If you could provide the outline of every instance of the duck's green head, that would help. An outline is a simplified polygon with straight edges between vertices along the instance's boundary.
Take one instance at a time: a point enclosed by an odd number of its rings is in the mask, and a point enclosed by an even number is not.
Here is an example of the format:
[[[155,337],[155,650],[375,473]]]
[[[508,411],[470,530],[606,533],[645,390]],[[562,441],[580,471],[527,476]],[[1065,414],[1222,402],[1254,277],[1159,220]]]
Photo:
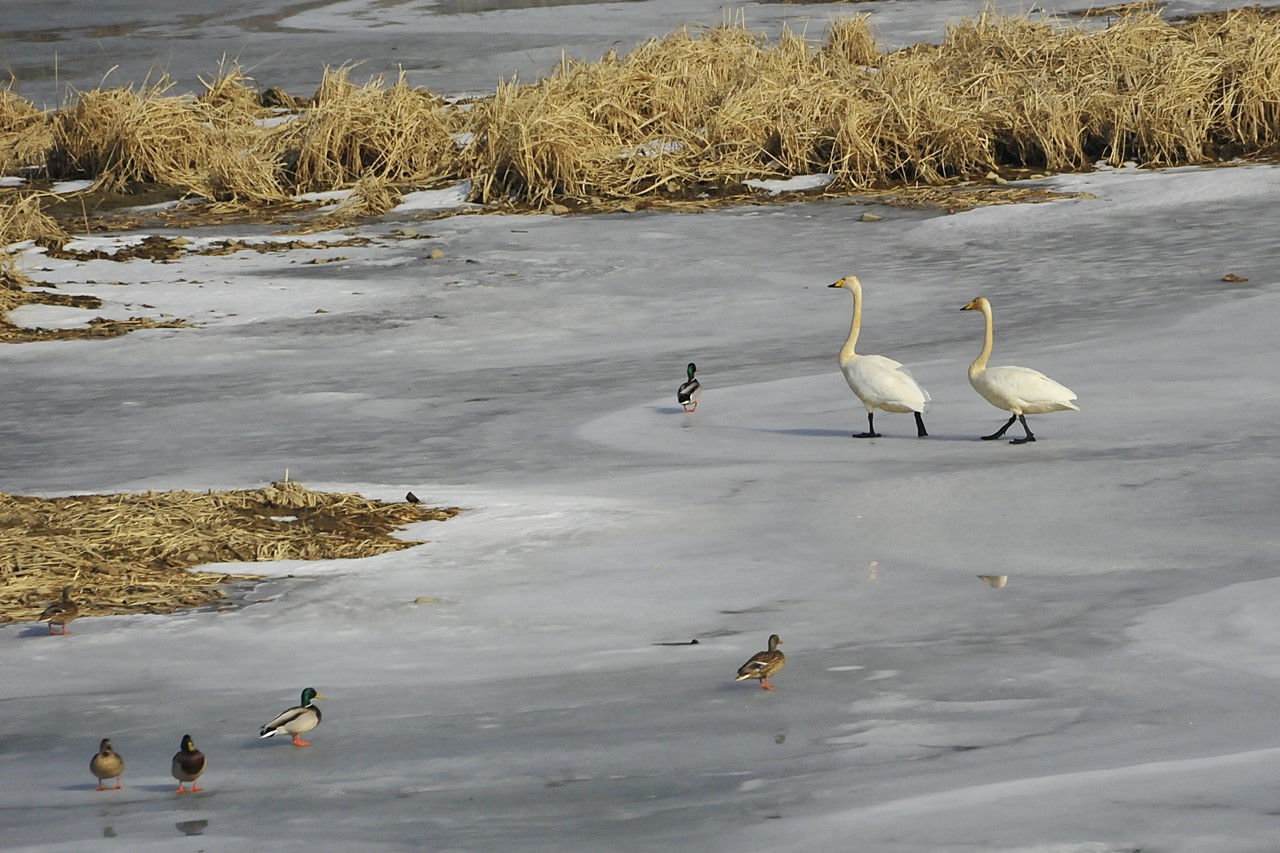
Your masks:
[[[697,369],[696,364],[691,362],[687,366],[687,375],[689,380],[693,380]]]
[[[305,707],[311,704],[313,700],[319,699],[323,699],[327,698],[318,693],[315,689],[308,687],[303,690],[301,696],[301,705]]]
[[[196,750],[192,737],[188,734],[184,734],[181,741],[181,751],[185,753],[194,753]]]

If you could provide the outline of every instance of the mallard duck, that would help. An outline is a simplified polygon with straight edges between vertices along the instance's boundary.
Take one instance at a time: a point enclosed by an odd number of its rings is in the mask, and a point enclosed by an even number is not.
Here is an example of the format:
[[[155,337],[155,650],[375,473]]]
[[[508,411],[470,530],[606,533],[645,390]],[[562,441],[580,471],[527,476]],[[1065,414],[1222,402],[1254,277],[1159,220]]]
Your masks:
[[[100,743],[99,751],[92,757],[90,764],[90,770],[99,781],[96,791],[104,791],[103,780],[114,778],[116,782],[112,789],[121,789],[120,778],[125,767],[122,757],[114,750],[110,739],[103,738]]]
[[[1025,437],[1011,440],[1014,445],[1037,441],[1025,419],[1025,414],[1040,414],[1058,411],[1080,411],[1073,401],[1078,398],[1073,391],[1036,370],[1018,366],[986,367],[993,348],[993,319],[991,305],[985,297],[978,297],[959,310],[977,310],[983,314],[985,323],[984,345],[979,355],[971,364],[968,370],[969,383],[981,396],[994,406],[1012,413],[1010,419],[993,434],[981,436],[982,440],[994,440],[1002,437],[1015,420],[1020,421],[1025,431]]]
[[[301,739],[302,734],[315,728],[321,721],[321,710],[312,704],[314,700],[327,698],[317,693],[313,688],[308,687],[302,691],[300,704],[287,709],[261,728],[259,738],[268,738],[280,733],[292,734],[293,744],[300,747],[310,746],[309,742]]]
[[[180,749],[173,757],[171,767],[171,775],[181,783],[176,793],[186,793],[184,786],[188,782],[192,783],[191,792],[201,791],[197,780],[206,768],[206,759],[203,753],[196,748],[190,735],[185,733],[181,741]]]
[[[761,688],[768,690],[774,690],[773,686],[769,684],[768,678],[782,669],[785,664],[785,655],[776,648],[783,643],[778,635],[774,634],[769,637],[768,650],[759,652],[740,667],[735,681],[740,681],[752,678],[759,679]]]
[[[880,409],[887,412],[914,414],[918,437],[928,437],[921,413],[928,410],[930,395],[910,374],[902,364],[890,358],[878,355],[863,355],[856,353],[855,348],[860,333],[862,309],[862,287],[856,276],[849,275],[828,286],[850,290],[853,295],[853,312],[850,332],[838,355],[839,364],[849,386],[866,408],[869,428],[867,432],[854,434],[855,438],[880,438],[874,427],[874,409]]]
[[[696,364],[690,362],[687,366],[687,381],[680,385],[677,391],[677,400],[686,412],[696,411],[698,400],[702,391],[700,383],[695,377],[697,369]]]
[[[79,605],[70,598],[71,587],[67,586],[62,589],[61,599],[49,605],[42,613],[37,621],[47,621],[49,625],[49,633],[63,635],[69,633],[66,628],[67,624],[79,616]],[[52,627],[56,624],[61,626],[61,631],[55,632]]]

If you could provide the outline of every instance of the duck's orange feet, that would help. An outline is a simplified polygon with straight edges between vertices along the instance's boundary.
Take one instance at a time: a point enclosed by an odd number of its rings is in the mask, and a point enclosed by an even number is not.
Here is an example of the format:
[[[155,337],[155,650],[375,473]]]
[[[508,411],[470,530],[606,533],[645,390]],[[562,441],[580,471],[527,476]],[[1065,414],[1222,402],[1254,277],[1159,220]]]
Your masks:
[[[193,783],[193,787],[191,788],[191,792],[199,792],[203,790],[199,787],[198,783]]]
[[[114,787],[113,786],[113,790],[118,790],[122,787],[120,782],[118,778],[117,781]]]
[[[175,792],[175,793],[180,794],[185,793],[187,792],[185,788],[181,784],[180,786]]]
[[[312,744],[308,741],[302,740],[299,735],[295,734],[293,738],[293,745],[299,747],[306,747]]]
[[[774,686],[769,684],[767,678],[761,681],[760,685],[762,689],[769,690],[774,690],[775,688]]]
[[[106,790],[106,789],[100,782],[98,786],[96,789],[98,791],[102,791]],[[118,784],[117,787],[119,787]]]

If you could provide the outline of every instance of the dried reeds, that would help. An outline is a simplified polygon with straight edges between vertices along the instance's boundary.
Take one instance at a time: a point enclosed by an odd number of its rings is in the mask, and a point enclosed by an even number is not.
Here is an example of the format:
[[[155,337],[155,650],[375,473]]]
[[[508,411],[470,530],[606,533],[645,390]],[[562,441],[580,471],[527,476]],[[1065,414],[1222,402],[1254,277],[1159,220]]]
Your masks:
[[[382,214],[394,208],[401,198],[401,194],[393,185],[382,178],[372,175],[367,175],[357,182],[349,194],[340,204],[334,214],[337,219],[359,219]]]
[[[279,179],[280,165],[272,159],[271,152],[262,146],[263,131],[255,122],[260,111],[255,102],[224,96],[239,82],[237,77],[221,77],[209,88],[214,97],[203,99],[168,95],[173,83],[166,78],[137,88],[99,89],[80,93],[75,105],[54,115],[53,142],[47,154],[47,172],[54,178],[92,178],[100,189],[122,191],[135,184],[157,184],[179,188],[220,201],[235,199],[256,202],[285,201]]]
[[[0,174],[9,175],[27,167],[40,165],[43,161],[44,153],[52,144],[52,130],[47,114],[7,87],[0,90]]]
[[[70,237],[60,224],[44,210],[43,202],[55,197],[50,194],[13,191],[5,193],[0,191],[0,251],[14,243],[29,240],[60,246]]]
[[[69,585],[83,615],[148,612],[161,613],[211,603],[225,596],[219,586],[254,575],[189,571],[193,565],[211,563],[360,558],[402,549],[421,543],[391,537],[393,530],[417,521],[450,519],[458,510],[425,507],[421,504],[389,504],[355,495],[317,492],[287,481],[256,490],[224,492],[174,492],[75,496],[49,499],[0,494],[0,622],[33,620],[62,587]]]
[[[12,259],[0,256],[0,320],[4,319],[8,312],[14,308],[29,301],[26,288],[34,283],[18,270]]]
[[[294,120],[283,125],[275,132],[272,146],[291,169],[293,189],[300,192],[334,190],[369,177],[387,183],[427,183],[455,173],[458,146],[452,134],[456,109],[431,93],[408,85],[403,74],[389,87],[381,75],[358,87],[350,81],[350,67],[327,70],[311,105]]]
[[[199,98],[172,98],[167,81],[133,90],[93,90],[50,118],[39,119],[11,97],[0,102],[0,135],[6,109],[35,129],[43,122],[55,135],[46,159],[51,176],[93,176],[104,188],[151,181],[226,200],[257,204],[308,191],[358,187],[348,214],[381,213],[396,187],[470,178],[473,202],[543,205],[570,199],[579,208],[639,199],[675,201],[740,191],[742,180],[822,172],[832,174],[826,192],[855,192],[888,185],[935,184],[1006,168],[1076,171],[1101,160],[1159,165],[1193,163],[1280,150],[1280,17],[1252,7],[1175,24],[1164,20],[1144,1],[1108,9],[1109,25],[1067,24],[987,13],[950,25],[943,43],[881,53],[863,15],[834,20],[820,44],[786,30],[774,43],[740,23],[698,30],[685,28],[592,63],[565,58],[554,72],[536,83],[501,82],[492,96],[459,105],[408,85],[405,76],[352,83],[350,67],[328,69],[314,98],[304,102],[254,90],[238,67],[222,68]],[[265,121],[264,102],[291,109],[291,121]]]

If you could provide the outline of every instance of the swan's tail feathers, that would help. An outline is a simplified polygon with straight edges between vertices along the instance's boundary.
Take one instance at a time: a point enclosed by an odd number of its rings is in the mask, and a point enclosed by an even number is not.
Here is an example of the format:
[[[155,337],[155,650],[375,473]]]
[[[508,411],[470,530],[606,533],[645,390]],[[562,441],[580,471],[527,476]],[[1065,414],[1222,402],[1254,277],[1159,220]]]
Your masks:
[[[279,730],[277,728],[269,727],[263,727],[260,732],[259,738],[269,738],[277,734]]]
[[[1079,406],[1074,403],[1074,397],[1073,400],[1064,402],[1064,406],[1065,406],[1071,410],[1080,411]]]

